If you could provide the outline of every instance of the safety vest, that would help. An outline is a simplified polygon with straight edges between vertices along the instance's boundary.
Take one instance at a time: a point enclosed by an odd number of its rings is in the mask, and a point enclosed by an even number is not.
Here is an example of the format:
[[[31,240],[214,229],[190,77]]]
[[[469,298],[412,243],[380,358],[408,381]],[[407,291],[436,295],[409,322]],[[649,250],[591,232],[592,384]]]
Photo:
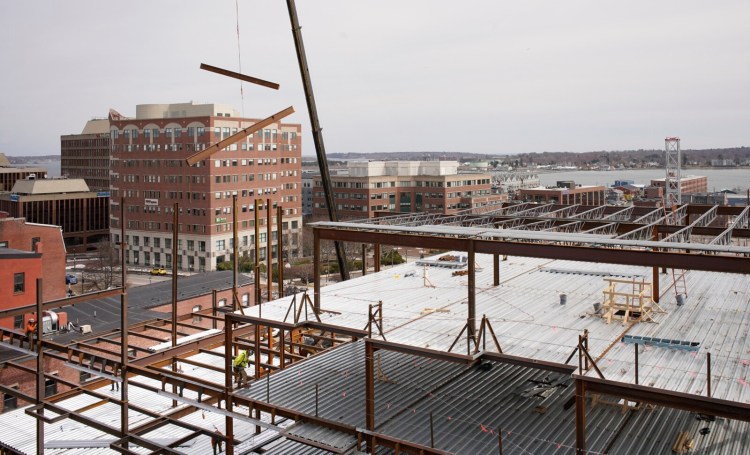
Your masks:
[[[234,359],[233,366],[236,367],[246,368],[248,365],[248,361],[249,361],[247,352],[245,350],[241,350],[236,358]]]

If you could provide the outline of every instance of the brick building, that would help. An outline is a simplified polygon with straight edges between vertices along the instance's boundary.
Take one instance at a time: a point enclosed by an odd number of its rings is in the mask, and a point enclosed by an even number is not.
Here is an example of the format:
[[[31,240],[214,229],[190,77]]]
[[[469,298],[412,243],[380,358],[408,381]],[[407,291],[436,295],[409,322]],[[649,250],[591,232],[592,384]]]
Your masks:
[[[17,296],[0,298],[0,309],[7,309],[36,303],[36,292],[35,279],[40,276],[44,277],[43,296],[44,301],[58,300],[66,297],[65,273],[66,253],[60,227],[33,223],[18,218],[0,218],[0,252],[7,253],[14,251],[35,257],[40,256],[39,263],[41,275],[35,272],[37,265],[33,266],[34,273],[25,275],[25,296],[29,301]],[[16,270],[20,264],[11,256],[0,256],[0,268],[3,273],[22,273],[22,269]],[[8,292],[12,287],[13,282],[3,278],[5,284],[0,287],[0,292]]]
[[[64,242],[68,252],[85,251],[93,248],[93,245],[109,237],[108,220],[109,192],[91,192],[83,179],[42,179],[30,178],[25,180],[18,180],[10,193],[0,194],[0,210],[4,211],[16,218],[24,218],[30,223],[34,223],[58,226],[62,228]]]
[[[559,181],[556,187],[547,187],[527,188],[519,190],[519,199],[526,201],[537,202],[552,202],[564,204],[601,205],[606,203],[605,193],[607,189],[603,186],[578,186],[573,182],[567,182]]]
[[[89,188],[93,191],[109,191],[110,183],[110,150],[109,119],[95,119],[87,122],[83,130],[80,134],[65,135],[61,136],[61,175],[70,178],[80,178],[85,180]]]
[[[681,193],[683,194],[700,193],[704,193],[708,192],[708,180],[706,176],[694,176],[685,176],[680,179]],[[658,179],[652,179],[650,183],[651,187],[664,188],[665,186],[665,178],[660,178]]]
[[[370,161],[366,162],[350,162],[347,166],[348,173],[331,176],[338,216],[343,219],[370,218],[378,213],[387,212],[407,213],[414,212],[427,212],[453,214],[460,210],[476,207],[503,200],[506,196],[491,193],[491,175],[483,173],[458,173],[458,161]],[[327,217],[326,204],[321,180],[319,176],[314,180],[313,193],[313,218]]]
[[[240,255],[255,257],[254,221],[256,204],[260,210],[260,259],[266,258],[266,201],[271,200],[273,220],[272,242],[277,243],[276,206],[283,207],[282,237],[286,256],[295,257],[301,253],[302,212],[301,207],[301,124],[276,123],[192,166],[185,163],[187,157],[255,123],[257,119],[241,118],[234,109],[226,105],[182,103],[137,105],[135,118],[126,118],[110,112],[110,133],[112,148],[112,174],[111,235],[116,244],[120,241],[120,200],[124,197],[128,248],[127,263],[132,265],[172,267],[172,255],[177,254],[178,269],[201,271],[215,270],[218,264],[231,260],[233,195],[238,197],[238,233]],[[174,203],[179,204],[178,219],[178,245],[171,245]],[[277,245],[272,246],[272,257],[276,257]]]

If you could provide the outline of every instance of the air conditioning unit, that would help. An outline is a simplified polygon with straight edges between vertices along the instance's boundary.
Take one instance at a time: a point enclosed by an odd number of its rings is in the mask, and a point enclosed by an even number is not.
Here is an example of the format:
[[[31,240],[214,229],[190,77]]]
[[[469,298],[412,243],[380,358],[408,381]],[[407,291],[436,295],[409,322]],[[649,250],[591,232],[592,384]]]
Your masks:
[[[91,333],[92,331],[91,325],[87,324],[81,326],[81,333],[84,334]]]

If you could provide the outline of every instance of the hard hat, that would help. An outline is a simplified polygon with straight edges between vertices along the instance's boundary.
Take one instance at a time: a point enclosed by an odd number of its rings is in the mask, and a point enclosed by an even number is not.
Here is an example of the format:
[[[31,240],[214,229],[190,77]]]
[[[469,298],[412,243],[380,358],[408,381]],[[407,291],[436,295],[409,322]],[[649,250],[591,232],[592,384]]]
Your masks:
[[[30,322],[35,322],[35,319],[34,318],[30,318],[29,321]]]

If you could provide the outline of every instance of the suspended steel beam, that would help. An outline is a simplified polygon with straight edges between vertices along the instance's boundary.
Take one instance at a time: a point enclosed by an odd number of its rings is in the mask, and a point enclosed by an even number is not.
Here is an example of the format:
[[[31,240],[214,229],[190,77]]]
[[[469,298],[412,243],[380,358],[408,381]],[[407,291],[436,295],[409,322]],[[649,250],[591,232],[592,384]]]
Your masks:
[[[212,155],[228,146],[241,140],[263,128],[279,121],[295,112],[293,107],[289,107],[246,128],[239,131],[233,135],[205,149],[186,158],[187,164],[191,166],[204,159],[208,158]]]
[[[237,79],[254,84],[277,90],[280,88],[279,84],[239,73],[227,70],[217,67],[203,63],[200,64],[200,69],[208,71],[226,76]]]

